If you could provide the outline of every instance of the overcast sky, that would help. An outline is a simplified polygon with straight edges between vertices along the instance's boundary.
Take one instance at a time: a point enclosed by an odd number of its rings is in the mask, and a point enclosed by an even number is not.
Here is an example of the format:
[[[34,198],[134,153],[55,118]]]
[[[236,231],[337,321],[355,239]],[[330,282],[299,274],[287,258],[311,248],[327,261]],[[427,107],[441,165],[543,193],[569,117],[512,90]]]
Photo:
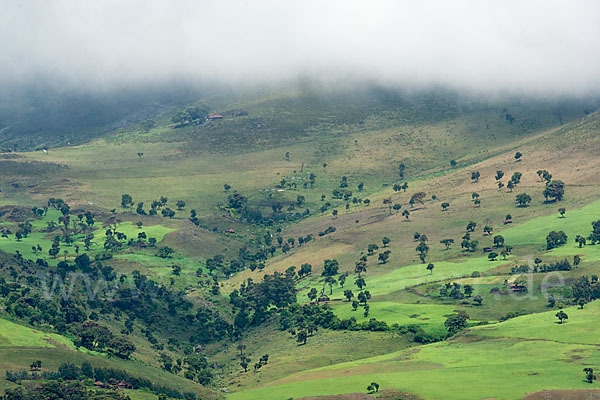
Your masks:
[[[567,93],[600,92],[600,1],[553,0],[451,1],[384,1],[362,0],[275,1],[97,0],[0,0],[0,82],[51,81],[61,85],[100,88],[177,79],[254,83],[274,82],[308,76],[330,81],[372,80],[397,85],[439,84],[480,91],[513,91]]]

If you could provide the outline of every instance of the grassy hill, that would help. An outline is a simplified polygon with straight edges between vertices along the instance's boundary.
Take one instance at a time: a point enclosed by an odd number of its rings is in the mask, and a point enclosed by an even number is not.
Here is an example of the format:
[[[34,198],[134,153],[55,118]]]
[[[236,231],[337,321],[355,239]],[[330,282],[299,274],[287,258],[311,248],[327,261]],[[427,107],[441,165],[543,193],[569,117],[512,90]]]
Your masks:
[[[31,149],[43,143],[61,144],[46,151],[0,152],[0,288],[2,293],[0,315],[0,369],[27,369],[32,361],[40,359],[47,373],[65,362],[123,369],[162,385],[197,393],[200,398],[267,399],[363,393],[372,381],[387,389],[425,398],[516,399],[541,390],[590,388],[584,380],[583,367],[598,365],[593,330],[599,310],[592,281],[583,310],[576,308],[579,279],[600,274],[598,246],[574,243],[576,235],[589,236],[600,207],[598,179],[600,119],[593,100],[484,99],[440,90],[412,93],[366,86],[352,91],[305,86],[233,94],[225,90],[163,98],[149,113],[134,98],[95,121],[83,113],[71,132],[82,131],[70,145],[22,125],[18,142]],[[86,298],[83,283],[76,285],[78,311],[70,309],[70,302],[52,301],[50,314],[40,303],[42,272],[67,278],[71,272],[88,274],[94,284],[105,278],[118,297]],[[91,320],[136,346],[129,360],[111,356],[107,349],[77,346]],[[201,99],[225,118],[177,126],[170,117]],[[564,182],[565,195],[560,202],[546,201],[539,169]],[[449,332],[445,322],[458,313],[468,313],[464,331]],[[564,231],[568,242],[548,251],[545,236],[551,231]],[[514,198],[524,192],[532,197],[527,207],[518,207]],[[540,271],[556,268],[565,259],[570,268],[552,276]],[[324,260],[337,260],[338,271],[327,276]],[[317,304],[307,296],[313,289],[329,298]],[[362,257],[365,267],[360,288],[355,270]],[[559,307],[570,316],[566,324],[555,323]],[[152,398],[157,395],[135,390],[130,398]],[[49,198],[62,198],[69,209],[47,203]],[[512,190],[506,186],[515,172],[522,174]],[[351,303],[367,290],[369,297],[355,308]],[[147,130],[139,124],[150,117],[156,123]],[[302,264],[311,264],[310,274],[298,275]],[[422,261],[416,248],[422,243],[428,247]],[[121,204],[124,194],[131,195],[132,204]],[[526,281],[526,293],[512,290]],[[129,299],[127,288],[143,295]],[[13,143],[14,136],[3,136],[3,143]],[[449,249],[440,241],[453,239]],[[3,379],[1,389],[13,386]],[[504,243],[493,242],[501,234]],[[307,331],[305,344],[299,335]]]
[[[233,399],[251,399],[259,397],[267,399],[296,398],[308,396],[363,392],[369,383],[375,381],[383,387],[416,394],[426,399],[446,398],[450,399],[481,398],[518,399],[532,392],[562,388],[586,389],[591,386],[583,380],[582,369],[589,365],[597,365],[599,360],[594,333],[595,319],[600,311],[599,302],[589,303],[582,311],[575,307],[565,309],[570,318],[568,323],[559,324],[551,311],[515,318],[509,321],[493,325],[472,328],[447,342],[430,344],[413,350],[401,351],[379,356],[302,372],[250,391],[240,392],[227,397]]]
[[[0,366],[3,370],[16,371],[29,368],[29,364],[37,360],[42,362],[41,371],[52,371],[57,369],[62,363],[69,362],[79,366],[84,362],[88,362],[95,368],[109,368],[129,371],[135,375],[149,379],[157,385],[162,385],[179,390],[194,392],[202,398],[215,398],[215,394],[185,379],[176,377],[158,369],[139,362],[125,361],[114,358],[109,358],[99,353],[88,351],[83,348],[77,349],[74,345],[72,340],[63,336],[23,326],[0,317]],[[131,398],[158,398],[155,394],[140,390],[130,392]],[[8,382],[4,374],[0,380],[0,390],[15,387],[14,383]]]

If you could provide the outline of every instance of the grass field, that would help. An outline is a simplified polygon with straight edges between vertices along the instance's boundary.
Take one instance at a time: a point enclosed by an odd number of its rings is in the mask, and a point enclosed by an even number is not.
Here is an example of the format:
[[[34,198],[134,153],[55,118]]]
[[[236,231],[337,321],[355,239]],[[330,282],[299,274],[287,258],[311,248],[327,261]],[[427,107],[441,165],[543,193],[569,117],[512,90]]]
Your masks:
[[[252,399],[257,398],[272,399],[358,392],[364,392],[367,385],[373,381],[378,382],[382,388],[392,388],[417,394],[426,399],[454,399],[477,398],[518,399],[531,392],[568,387],[581,389],[590,387],[583,379],[582,369],[587,365],[597,364],[600,360],[600,355],[592,338],[600,306],[599,302],[594,302],[581,311],[571,307],[565,310],[571,316],[568,323],[560,325],[554,316],[554,311],[521,317],[491,326],[475,327],[451,341],[423,346],[415,350],[397,352],[386,355],[332,366],[296,374],[257,389],[228,395],[229,399]]]
[[[389,263],[377,264],[377,253],[369,258],[365,289],[372,293],[368,318],[345,301],[330,302],[338,318],[377,319],[392,324],[422,326],[426,332],[439,337],[446,335],[445,320],[458,309],[470,314],[470,330],[450,340],[421,346],[394,332],[342,331],[319,329],[301,346],[290,332],[279,330],[276,319],[200,349],[215,368],[214,387],[227,388],[231,399],[285,399],[305,396],[365,392],[369,382],[432,399],[496,398],[514,400],[539,389],[584,388],[582,368],[600,362],[594,330],[600,311],[597,301],[580,310],[568,307],[569,321],[559,326],[543,297],[528,302],[490,292],[517,277],[508,275],[511,266],[540,255],[545,261],[582,254],[584,264],[567,278],[598,272],[600,246],[577,247],[573,241],[576,234],[587,235],[600,212],[600,160],[597,156],[599,123],[596,115],[571,124],[583,111],[566,105],[559,124],[553,104],[513,102],[486,104],[445,96],[426,96],[411,100],[388,93],[365,102],[337,96],[335,103],[297,90],[221,105],[247,109],[249,116],[174,129],[167,114],[156,118],[160,125],[144,133],[134,126],[80,145],[19,154],[0,171],[0,205],[41,206],[51,197],[63,197],[73,208],[91,208],[120,219],[117,230],[134,239],[141,232],[176,251],[170,259],[157,257],[158,248],[125,247],[103,262],[124,275],[136,270],[175,290],[185,291],[194,304],[189,317],[201,306],[221,311],[230,323],[237,311],[229,306],[228,294],[249,278],[258,281],[265,274],[310,262],[314,273],[298,282],[298,302],[306,302],[309,288],[323,288],[320,276],[324,259],[338,259],[341,272],[351,271],[370,243],[382,244],[383,236],[391,238]],[[132,362],[77,351],[70,340],[0,319],[0,369],[25,368],[34,358],[43,360],[44,368],[56,368],[61,362],[89,360],[96,365],[131,369],[153,381],[213,396],[191,380],[158,369],[160,351],[181,360],[187,353],[169,347],[171,339],[184,343],[188,340],[173,327],[164,327],[159,340],[167,349],[156,350],[142,334],[146,327],[138,320],[130,337],[137,348]],[[285,254],[279,248],[259,271],[244,270],[228,279],[220,275],[221,296],[206,294],[206,276],[195,276],[207,258],[221,252],[229,263],[245,245],[254,251],[265,246],[263,238],[271,234],[288,239],[313,234],[314,240]],[[275,203],[288,205],[303,195],[311,215],[295,223],[250,226],[222,207],[233,190],[247,196],[250,204],[269,216]],[[48,256],[52,235],[39,231],[62,214],[51,209],[46,217],[32,221],[35,230],[23,240],[0,238],[0,251],[19,252],[27,259],[43,258],[54,264],[63,259],[72,262],[76,255],[74,245],[84,248],[80,234],[53,259]],[[146,206],[165,195],[172,210],[177,199],[187,204],[173,219],[138,215],[119,206],[125,192]],[[543,186],[534,173],[544,167],[567,184],[565,200],[558,204],[543,203]],[[472,284],[484,303],[476,307],[470,298],[460,301],[439,297],[439,286],[453,281]],[[495,234],[502,234],[514,253],[508,258],[490,262],[481,248],[491,246]],[[257,372],[241,373],[237,343],[243,343],[252,361],[267,353],[270,361]],[[497,170],[505,171],[505,182],[515,170],[524,174],[515,192],[497,188],[494,176]],[[472,238],[480,242],[476,252],[467,254],[459,246],[468,221],[478,222]],[[544,240],[549,230],[565,230],[570,243],[547,253]],[[370,204],[332,198],[332,190],[340,187],[341,177],[346,177],[353,196],[371,199]],[[413,233],[427,234],[430,248],[426,263],[419,263]],[[340,301],[346,288],[359,293],[352,274],[343,286],[325,287],[323,292]],[[104,230],[99,216],[90,255],[103,253]],[[398,165],[404,163],[409,190],[394,192],[391,185],[400,180]],[[528,208],[515,207],[515,194],[527,191],[534,199]],[[388,199],[410,212],[410,219],[386,206]],[[188,220],[191,208],[197,210],[202,222],[197,227]],[[425,192],[423,204],[408,204],[411,194]],[[151,394],[138,391],[129,393],[133,400],[156,398]],[[494,323],[509,312],[529,314],[500,323]],[[105,322],[116,332],[122,328],[124,317]],[[439,242],[446,237],[456,240],[449,251]],[[275,189],[283,178],[298,186]],[[316,175],[315,187],[303,186],[312,172]],[[508,123],[503,108],[508,108],[517,121]],[[557,208],[567,206],[566,218],[558,218]],[[471,181],[471,171],[481,171],[480,181]],[[508,213],[513,214],[513,225],[502,225]],[[317,236],[330,226],[337,228],[333,234]],[[481,205],[473,204],[473,192],[481,196]],[[323,213],[317,211],[326,201],[332,206]],[[523,161],[513,158],[516,150],[524,152]],[[482,232],[485,225],[493,227],[493,235]],[[428,262],[435,264],[432,274],[425,268]],[[442,202],[450,202],[449,210],[441,211]],[[4,221],[0,225],[14,230],[15,225]],[[182,267],[179,275],[173,274],[174,265]],[[225,228],[235,228],[235,233],[225,235]],[[0,389],[8,384],[0,379]],[[39,244],[42,252],[31,249]]]
[[[386,301],[376,302],[369,302],[369,316],[365,317],[361,306],[354,312],[350,303],[344,303],[333,307],[334,313],[341,319],[347,319],[351,317],[355,317],[359,323],[372,318],[383,321],[390,325],[395,323],[401,325],[421,325],[426,332],[435,336],[444,336],[447,332],[444,323],[446,319],[456,311],[459,307],[448,305],[426,304],[405,304]]]
[[[587,237],[592,231],[592,227],[591,223],[599,218],[600,212],[600,201],[596,201],[579,209],[568,209],[565,215],[565,218],[561,218],[557,208],[563,206],[559,203],[555,204],[556,214],[535,218],[523,223],[518,226],[499,231],[504,237],[507,242],[523,245],[535,245],[540,247],[540,249],[545,250],[546,242],[545,238],[548,232],[562,230],[568,235],[569,243],[566,247],[572,247],[571,244],[575,244],[574,239],[577,234]]]
[[[426,269],[426,264],[410,265],[398,268],[388,273],[372,276],[365,275],[365,280],[367,284],[366,288],[373,296],[383,295],[421,284],[430,282],[446,280],[450,278],[456,278],[470,275],[475,271],[482,273],[502,265],[510,263],[510,260],[503,260],[491,261],[486,257],[474,257],[468,258],[461,262],[440,261],[435,263],[435,267],[432,274]],[[343,292],[346,288],[350,288],[357,293],[358,287],[352,282],[348,282],[344,289],[335,285],[331,297],[336,298],[343,298]],[[324,286],[317,282],[313,281],[308,286],[320,289]],[[303,299],[309,289],[305,289],[298,295]],[[329,296],[329,290],[327,287],[324,292]]]
[[[0,318],[0,346],[5,347],[30,347],[55,348],[59,345],[65,346],[73,349],[75,348],[71,340],[68,339],[63,336],[36,330],[14,323],[5,319]]]
[[[109,357],[83,348],[76,349],[71,340],[61,335],[48,333],[11,322],[0,317],[0,369],[9,370],[27,370],[31,361],[42,360],[42,370],[56,370],[61,363],[70,362],[80,365],[83,361],[87,361],[96,367],[123,369],[148,379],[155,383],[197,393],[208,398],[214,397],[202,387],[180,377],[175,376],[137,361],[127,361]],[[156,395],[139,391],[132,391],[132,399],[157,399]],[[15,385],[6,380],[4,374],[0,378],[0,390],[10,387]]]

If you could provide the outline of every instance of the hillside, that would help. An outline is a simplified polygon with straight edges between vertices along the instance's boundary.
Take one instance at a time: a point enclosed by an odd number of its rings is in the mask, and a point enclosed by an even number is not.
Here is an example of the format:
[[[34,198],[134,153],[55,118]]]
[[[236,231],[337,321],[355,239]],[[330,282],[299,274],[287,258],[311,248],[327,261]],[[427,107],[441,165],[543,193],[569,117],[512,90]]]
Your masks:
[[[0,145],[14,148],[0,155],[0,368],[20,375],[12,382],[0,376],[0,390],[53,382],[64,363],[75,363],[77,376],[91,388],[99,375],[85,375],[82,363],[129,372],[122,380],[135,388],[124,392],[132,398],[156,398],[161,394],[182,398],[275,399],[352,394],[378,398],[380,392],[366,389],[374,381],[384,398],[519,399],[538,391],[591,389],[582,369],[599,365],[594,334],[600,299],[598,238],[599,186],[600,113],[597,100],[489,99],[442,90],[407,92],[372,86],[349,91],[303,85],[260,91],[208,90],[181,94],[153,93],[161,101],[148,113],[144,96],[87,105],[81,101],[82,118],[59,125],[78,139],[57,139],[55,125],[34,130],[35,119],[2,133]],[[94,107],[104,111],[97,120],[88,118]],[[561,324],[555,316],[561,309],[570,318]],[[523,193],[530,198],[520,206],[515,198]],[[42,361],[41,372],[29,367],[36,360]]]

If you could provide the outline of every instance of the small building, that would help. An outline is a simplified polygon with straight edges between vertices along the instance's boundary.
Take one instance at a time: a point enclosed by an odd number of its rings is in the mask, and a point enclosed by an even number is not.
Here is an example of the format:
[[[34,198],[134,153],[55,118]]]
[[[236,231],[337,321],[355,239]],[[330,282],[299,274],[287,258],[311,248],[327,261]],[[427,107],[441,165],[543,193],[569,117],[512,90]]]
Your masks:
[[[235,230],[231,228],[227,228],[225,231],[225,233],[232,234],[236,233],[235,232]]]
[[[209,121],[210,120],[217,120],[225,118],[222,115],[218,113],[213,113],[208,116]]]
[[[509,289],[513,291],[514,292],[522,292],[527,291],[527,287],[526,286],[513,283],[509,285]]]
[[[123,389],[133,389],[133,385],[132,385],[129,383],[124,381],[120,381],[118,384],[118,388]]]
[[[508,219],[504,221],[505,226],[507,224],[513,223],[512,222],[512,220]]]

